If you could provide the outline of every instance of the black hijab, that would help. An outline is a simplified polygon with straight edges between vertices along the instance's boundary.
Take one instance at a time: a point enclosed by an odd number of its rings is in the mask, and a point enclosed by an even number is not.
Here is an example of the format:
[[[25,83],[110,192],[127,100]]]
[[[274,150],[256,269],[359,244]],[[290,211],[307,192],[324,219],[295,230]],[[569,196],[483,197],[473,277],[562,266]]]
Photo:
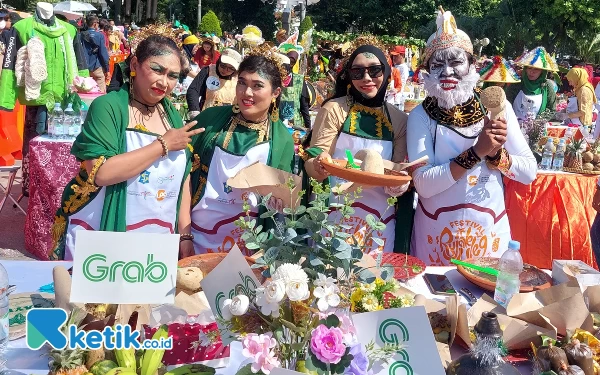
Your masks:
[[[381,107],[384,102],[389,79],[391,75],[391,69],[386,58],[384,53],[378,48],[372,45],[363,45],[356,49],[349,58],[342,71],[338,76],[336,80],[336,84],[335,93],[332,99],[346,96],[348,92],[348,85],[351,85],[350,94],[355,102],[370,107]],[[357,56],[362,53],[373,53],[384,67],[383,82],[376,95],[376,96],[370,99],[365,98],[353,85],[348,72]]]

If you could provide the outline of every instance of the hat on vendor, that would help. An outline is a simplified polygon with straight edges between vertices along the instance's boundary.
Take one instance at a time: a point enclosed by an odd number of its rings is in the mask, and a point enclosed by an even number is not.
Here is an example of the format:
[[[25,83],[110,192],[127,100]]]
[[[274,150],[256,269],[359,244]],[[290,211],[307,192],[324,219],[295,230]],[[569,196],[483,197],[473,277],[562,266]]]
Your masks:
[[[432,55],[437,51],[446,49],[452,47],[458,47],[473,55],[473,45],[471,40],[465,32],[457,28],[456,22],[454,17],[450,11],[444,11],[442,7],[440,7],[436,21],[437,29],[429,38],[423,56],[422,63],[425,67]]]
[[[492,59],[485,61],[479,73],[483,82],[500,83],[517,83],[521,81],[519,76],[509,62],[500,56],[494,56]]]
[[[396,46],[388,53],[392,56],[403,55],[404,55],[406,51],[406,47],[404,46],[398,46],[400,45]]]
[[[221,56],[220,58],[222,63],[230,65],[236,69],[234,70],[238,70],[242,60],[242,57],[240,53],[239,53],[235,50],[231,48],[226,48],[221,52]]]
[[[525,67],[531,67],[548,71],[557,72],[559,69],[555,59],[545,50],[545,48],[540,46],[530,51],[526,52],[515,61],[516,64]]]
[[[200,44],[200,42],[198,38],[194,35],[188,35],[184,37],[183,41],[183,45],[191,45]]]

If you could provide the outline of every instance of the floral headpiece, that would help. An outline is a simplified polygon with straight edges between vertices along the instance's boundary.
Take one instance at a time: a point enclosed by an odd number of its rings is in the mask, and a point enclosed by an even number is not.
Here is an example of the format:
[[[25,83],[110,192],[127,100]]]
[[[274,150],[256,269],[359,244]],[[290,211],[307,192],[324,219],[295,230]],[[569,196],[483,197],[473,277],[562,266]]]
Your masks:
[[[510,63],[500,56],[494,56],[492,60],[487,60],[479,72],[482,81],[487,82],[516,83],[520,82],[520,78]]]
[[[521,56],[515,60],[515,64],[527,67],[531,67],[554,72],[557,72],[559,69],[555,59],[546,51],[544,47],[537,47],[532,50],[525,53]]]
[[[422,64],[426,65],[434,52],[452,47],[458,47],[473,55],[473,45],[468,35],[463,31],[457,28],[456,21],[450,11],[444,11],[440,5],[440,7],[436,21],[437,27],[437,31],[431,35],[427,42],[427,46],[423,55]]]
[[[164,25],[149,25],[141,28],[130,33],[128,38],[131,48],[133,54],[140,42],[152,35],[160,35],[172,39],[177,45],[180,50],[182,48],[182,44],[181,35],[186,32],[182,29],[174,29],[166,24]]]
[[[265,58],[275,65],[278,69],[281,77],[282,83],[288,76],[288,71],[283,65],[286,59],[288,64],[290,59],[285,56],[278,53],[276,48],[274,48],[267,44],[263,43],[263,44],[253,48],[246,53],[246,57],[251,56],[261,56]]]

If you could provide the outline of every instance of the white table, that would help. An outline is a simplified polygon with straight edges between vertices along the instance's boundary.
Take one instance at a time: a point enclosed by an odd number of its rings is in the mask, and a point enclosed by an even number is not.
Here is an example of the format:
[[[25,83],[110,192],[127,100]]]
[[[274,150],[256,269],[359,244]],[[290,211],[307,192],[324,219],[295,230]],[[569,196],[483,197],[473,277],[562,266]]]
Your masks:
[[[1,261],[0,263],[7,269],[10,284],[18,286],[14,293],[35,292],[42,286],[53,282],[52,269],[58,265],[62,265],[68,269],[72,266],[72,262],[12,261]],[[21,373],[35,375],[46,375],[48,371],[48,360],[43,350],[34,351],[27,348],[25,338],[9,342],[8,349],[6,354],[7,366],[11,373]],[[446,274],[456,291],[466,286],[478,299],[485,292],[468,281],[453,267],[428,267],[425,272],[436,274]],[[230,365],[226,368],[218,369],[217,375],[235,375],[241,364],[241,344],[233,343],[231,349],[231,358]],[[402,284],[414,292],[439,301],[444,301],[445,297],[432,294],[421,276]],[[452,357],[457,358],[466,352],[455,346],[452,350]],[[531,366],[527,364],[519,367],[523,374],[531,374]],[[466,303],[465,299],[461,296],[462,302]]]

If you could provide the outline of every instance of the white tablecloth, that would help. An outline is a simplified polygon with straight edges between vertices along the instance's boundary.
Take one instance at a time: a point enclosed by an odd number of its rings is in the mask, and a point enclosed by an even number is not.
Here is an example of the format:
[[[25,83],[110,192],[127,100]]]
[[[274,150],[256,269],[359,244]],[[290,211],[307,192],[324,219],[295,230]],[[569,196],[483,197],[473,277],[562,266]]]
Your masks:
[[[52,282],[52,269],[57,265],[62,265],[67,268],[71,268],[71,262],[14,261],[2,261],[1,264],[7,269],[10,284],[18,286],[15,293],[36,292],[42,286]],[[25,338],[9,342],[8,349],[6,354],[7,362],[7,367],[13,373],[20,373],[36,375],[46,375],[48,371],[48,359],[43,350],[33,351],[27,348]],[[436,274],[446,274],[456,291],[466,286],[478,299],[485,292],[462,277],[454,267],[428,267],[425,272]],[[228,367],[217,371],[217,375],[235,375],[241,364],[241,344],[233,343],[231,349],[231,360]],[[422,277],[418,277],[403,284],[409,289],[428,298],[444,301],[445,297],[432,294]],[[452,351],[452,358],[458,357],[465,352],[455,346]],[[529,374],[531,370],[529,364],[519,368],[523,374]],[[463,299],[463,304],[467,301]]]

